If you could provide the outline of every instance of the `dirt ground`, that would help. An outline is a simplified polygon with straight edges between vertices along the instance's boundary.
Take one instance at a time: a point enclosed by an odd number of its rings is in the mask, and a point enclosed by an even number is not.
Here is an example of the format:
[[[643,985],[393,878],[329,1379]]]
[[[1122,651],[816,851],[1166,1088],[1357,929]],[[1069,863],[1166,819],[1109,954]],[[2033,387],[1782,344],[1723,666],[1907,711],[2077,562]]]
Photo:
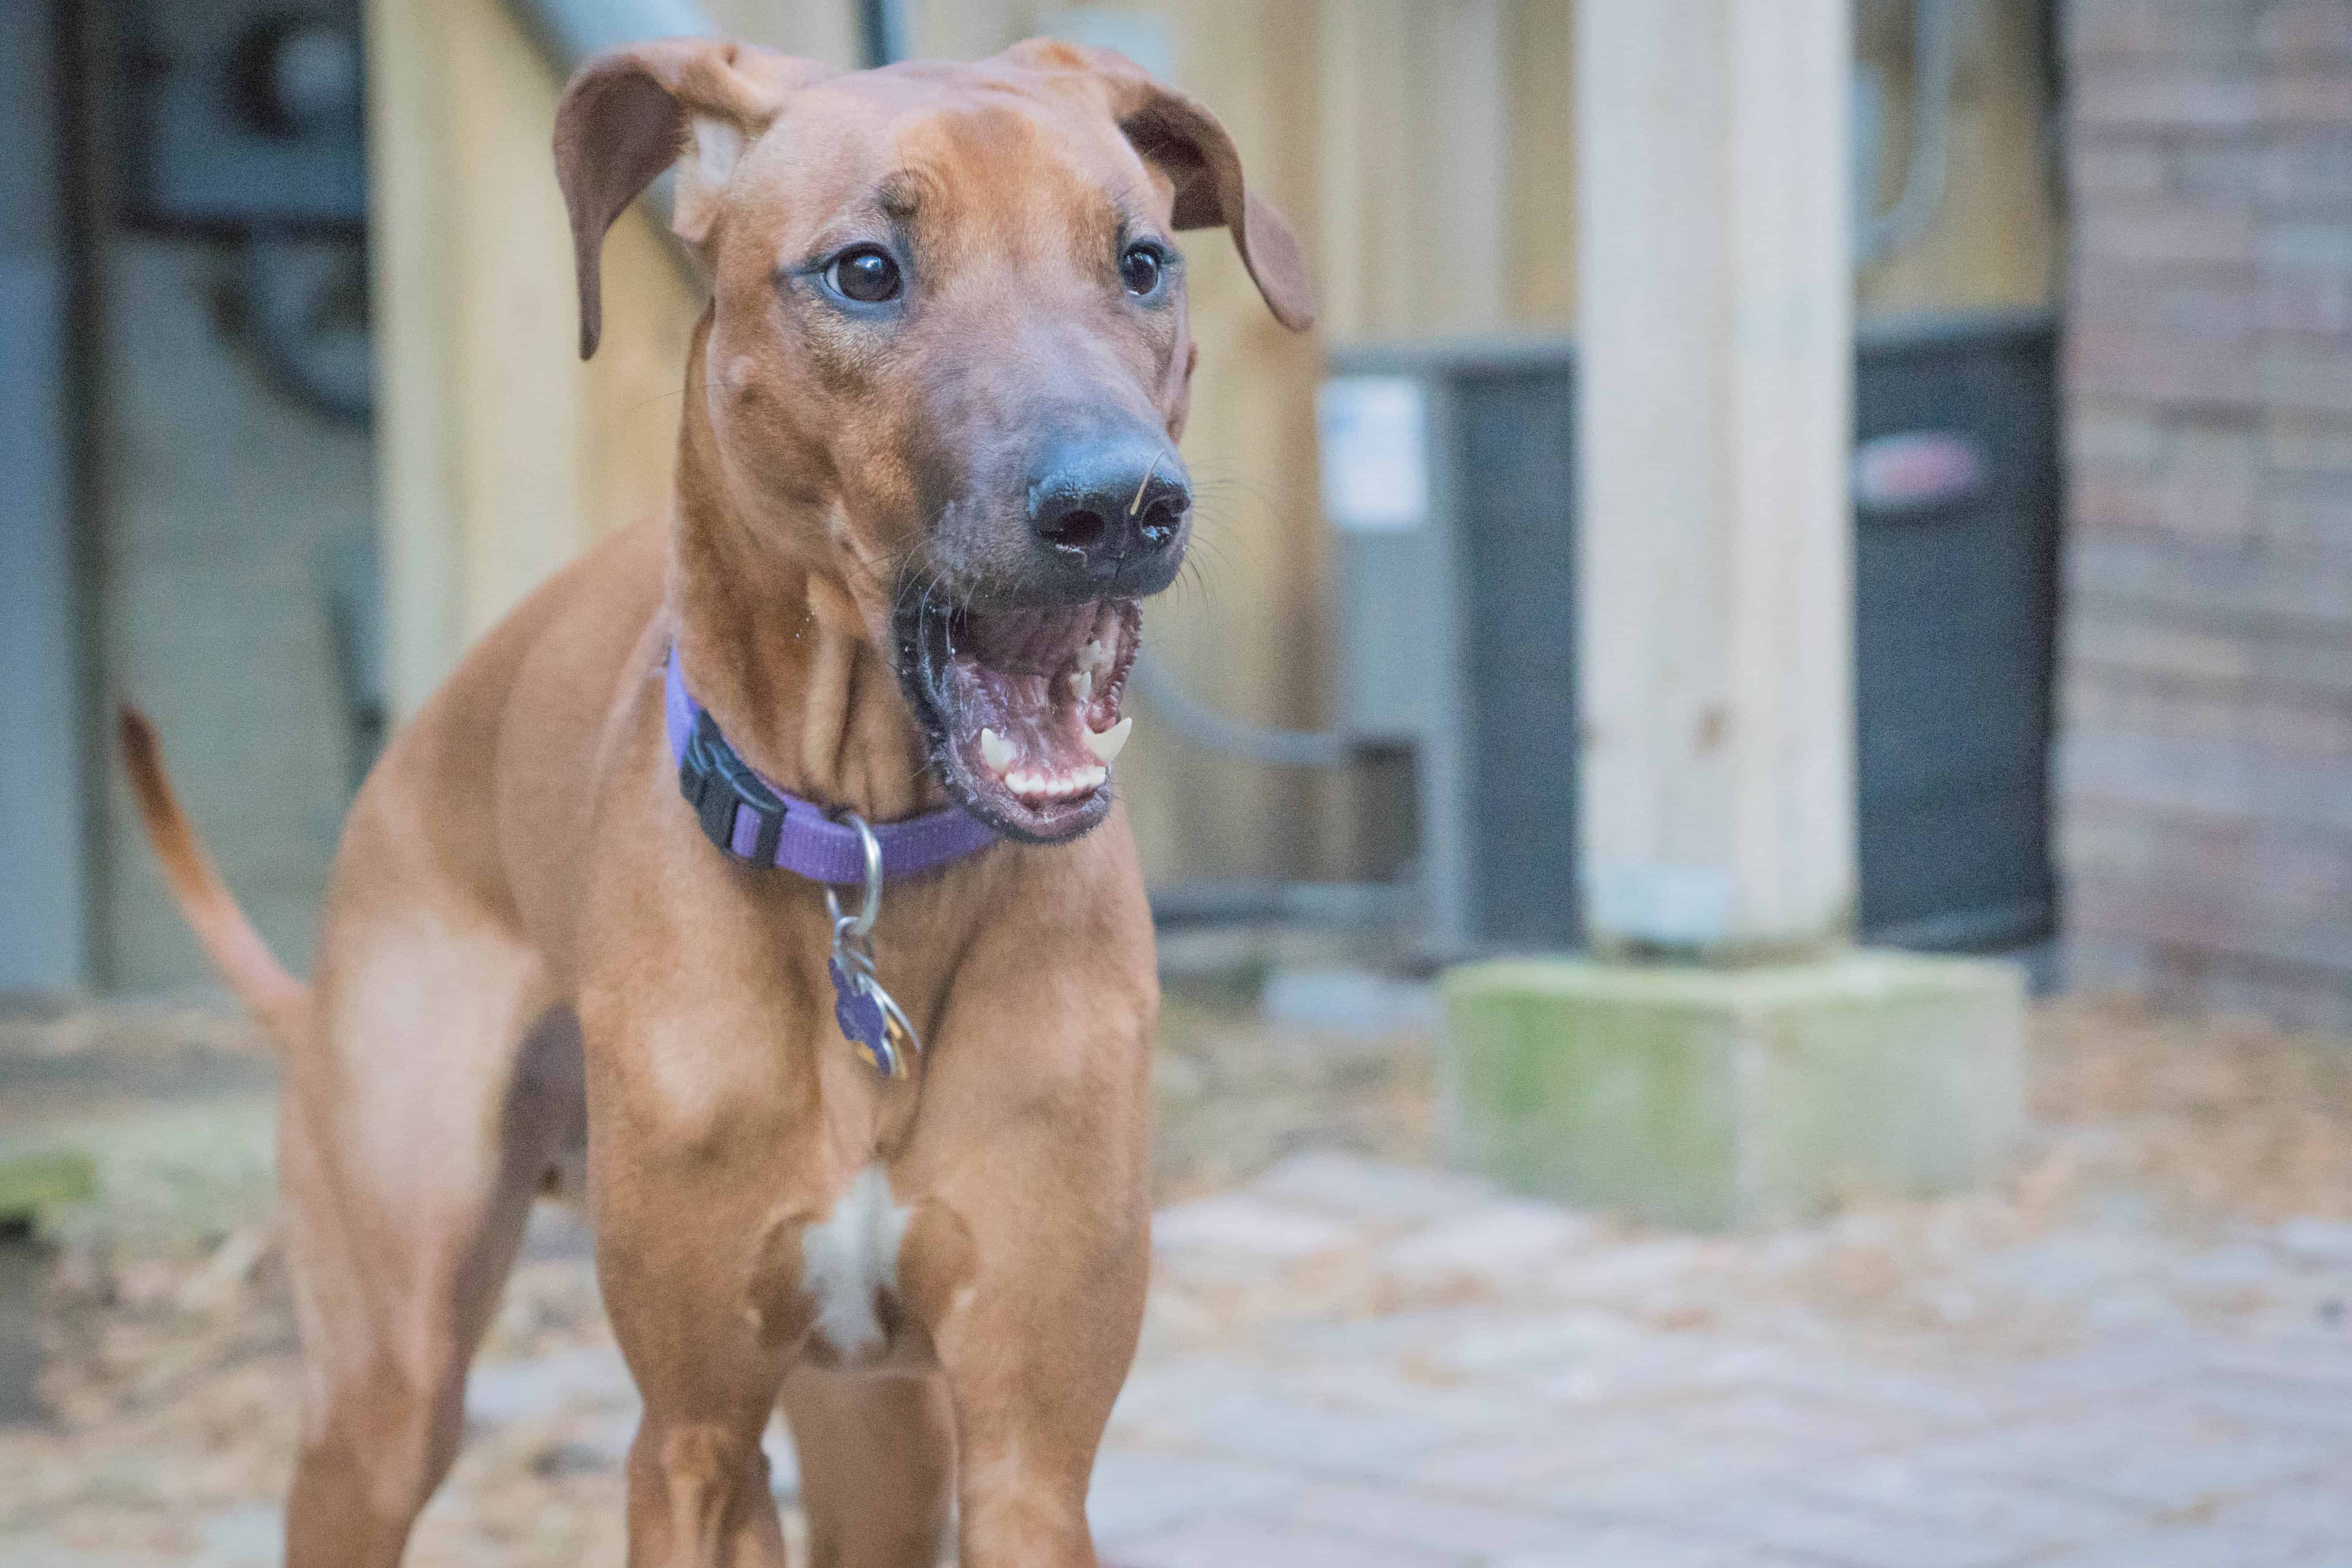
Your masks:
[[[268,1075],[248,1057],[244,1026],[205,1009],[130,1008],[0,1022],[0,1147],[111,1129],[127,1153],[105,1176],[108,1199],[66,1226],[41,1301],[47,1425],[0,1429],[0,1565],[263,1562],[291,1448],[298,1373],[267,1173]],[[1731,1311],[1801,1314],[1824,1335],[1889,1348],[1926,1342],[2022,1354],[2061,1348],[2090,1330],[1984,1279],[1975,1261],[2105,1213],[2193,1243],[2250,1226],[2307,1226],[2325,1237],[2352,1219],[2352,1041],[2287,1034],[2249,1023],[2160,1018],[2124,1000],[2042,1004],[2033,1021],[2035,1136],[2012,1177],[1994,1192],[1944,1202],[1877,1205],[1782,1236],[1708,1244],[1610,1226],[1628,1256],[1655,1246],[1718,1248],[1722,1289],[1657,1307],[1693,1327]],[[1407,1166],[1438,1163],[1440,1133],[1430,1040],[1325,1037],[1265,1027],[1235,995],[1171,994],[1156,1073],[1155,1186],[1170,1204],[1230,1189],[1302,1149],[1342,1150]],[[417,1536],[412,1562],[532,1564],[618,1560],[618,1434],[530,1405],[530,1413],[478,1430]],[[609,1345],[578,1225],[554,1214],[540,1222],[484,1351],[485,1363],[560,1368]],[[1240,1334],[1270,1317],[1350,1320],[1397,1309],[1392,1283],[1344,1271],[1284,1275],[1277,1290],[1168,1277],[1157,1287],[1143,1362]],[[2198,1310],[2251,1311],[2223,1280]]]

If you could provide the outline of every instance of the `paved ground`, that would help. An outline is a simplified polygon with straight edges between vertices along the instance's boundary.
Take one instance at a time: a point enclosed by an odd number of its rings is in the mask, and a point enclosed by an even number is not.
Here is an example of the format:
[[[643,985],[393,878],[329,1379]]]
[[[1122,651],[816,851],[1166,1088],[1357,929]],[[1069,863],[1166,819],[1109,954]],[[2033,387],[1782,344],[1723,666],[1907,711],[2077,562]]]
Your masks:
[[[1973,1199],[1860,1209],[1811,1226],[1723,1240],[1626,1229],[1424,1167],[1426,1081],[1403,1057],[1356,1056],[1304,1089],[1263,1037],[1172,1050],[1161,1112],[1184,1159],[1166,1171],[1145,1348],[1113,1423],[1090,1507],[1107,1562],[1129,1568],[2270,1568],[2352,1564],[2352,1059],[2337,1045],[2064,1010],[2043,1016],[2037,1063],[2042,1135],[2008,1187]],[[176,1251],[135,1222],[68,1249],[54,1293],[56,1429],[0,1436],[0,1564],[7,1568],[251,1568],[272,1561],[293,1374],[267,1211]],[[421,1528],[413,1559],[422,1564],[618,1562],[616,1470],[635,1403],[601,1323],[581,1235],[553,1213],[543,1216],[472,1384],[467,1454]],[[266,1098],[248,1082],[200,1107],[164,1105],[137,1140],[182,1177],[146,1184],[155,1208],[182,1212],[206,1181],[245,1193],[250,1170],[207,1176],[174,1151],[195,1125],[242,1127]],[[792,1502],[790,1453],[778,1444],[778,1494]]]
[[[2063,1229],[2005,1244],[1978,1214],[1913,1228],[1888,1215],[1738,1243],[1625,1237],[1558,1209],[1506,1200],[1459,1181],[1337,1158],[1302,1156],[1236,1194],[1181,1205],[1161,1216],[1157,1346],[1122,1399],[1093,1507],[1108,1555],[1137,1568],[1265,1564],[1390,1568],[1828,1564],[1956,1568],[2352,1563],[2352,1337],[2338,1328],[2352,1284],[2352,1226],[2305,1221],[2191,1247],[2158,1242],[2129,1225]],[[1845,1326],[1825,1314],[1824,1295],[1884,1290]],[[1259,1321],[1244,1334],[1204,1322],[1239,1296]]]

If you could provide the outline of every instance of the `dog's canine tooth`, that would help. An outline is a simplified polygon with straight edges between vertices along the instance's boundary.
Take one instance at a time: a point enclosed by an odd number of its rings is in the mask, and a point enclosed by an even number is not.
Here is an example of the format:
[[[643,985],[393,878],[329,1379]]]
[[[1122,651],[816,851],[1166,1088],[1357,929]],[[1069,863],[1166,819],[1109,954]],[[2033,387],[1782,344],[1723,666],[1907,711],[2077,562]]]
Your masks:
[[[1132,715],[1121,719],[1108,730],[1100,732],[1087,730],[1084,736],[1087,745],[1103,763],[1108,764],[1115,760],[1129,738],[1133,725]]]
[[[1003,776],[1018,758],[1020,751],[1012,742],[991,728],[982,728],[980,733],[980,745],[983,761],[991,770]]]

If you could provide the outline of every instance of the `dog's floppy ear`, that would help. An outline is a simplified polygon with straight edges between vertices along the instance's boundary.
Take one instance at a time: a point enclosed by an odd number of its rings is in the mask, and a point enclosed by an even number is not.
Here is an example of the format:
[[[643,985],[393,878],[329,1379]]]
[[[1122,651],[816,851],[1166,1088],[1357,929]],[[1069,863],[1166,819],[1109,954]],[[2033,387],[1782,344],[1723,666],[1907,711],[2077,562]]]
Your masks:
[[[791,89],[832,73],[830,67],[758,47],[702,38],[671,38],[635,44],[597,56],[574,73],[557,107],[553,145],[556,171],[570,216],[579,293],[582,358],[593,356],[601,333],[600,257],[604,237],[630,202],[691,145],[695,155],[681,166],[672,226],[691,244],[707,238],[718,209],[718,199],[742,149],[765,130]]]
[[[1221,123],[1197,100],[1157,81],[1125,56],[1112,49],[1047,40],[1031,40],[1008,52],[1022,64],[1047,69],[1085,68],[1108,87],[1113,118],[1139,154],[1167,175],[1174,186],[1173,226],[1180,230],[1224,226],[1269,310],[1284,327],[1305,331],[1315,322],[1314,294],[1296,237],[1281,212],[1246,188],[1239,155]]]

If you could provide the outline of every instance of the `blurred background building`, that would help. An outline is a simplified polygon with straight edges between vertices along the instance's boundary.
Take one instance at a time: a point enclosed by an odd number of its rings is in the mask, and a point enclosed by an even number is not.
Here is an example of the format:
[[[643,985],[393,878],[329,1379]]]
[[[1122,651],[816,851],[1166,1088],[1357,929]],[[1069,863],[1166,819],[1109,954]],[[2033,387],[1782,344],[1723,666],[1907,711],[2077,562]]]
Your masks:
[[[2077,976],[2145,987],[2168,1002],[2343,1027],[2352,1019],[2352,6],[2334,2],[2260,4],[2073,2],[2069,11],[2069,167],[2074,236],[2067,381],[2071,497],[2059,782],[2069,949]]]
[[[8,140],[0,387],[15,484],[1,502],[0,988],[163,988],[199,978],[199,960],[153,878],[105,747],[110,699],[135,696],[162,721],[183,790],[265,933],[302,960],[342,806],[386,722],[421,700],[470,639],[583,544],[664,504],[695,286],[647,214],[626,218],[608,247],[605,347],[577,363],[566,231],[546,149],[561,74],[584,42],[704,26],[850,66],[866,56],[877,15],[919,55],[978,56],[1041,31],[1118,46],[1213,106],[1307,244],[1325,302],[1311,341],[1273,324],[1221,239],[1189,247],[1202,367],[1187,450],[1202,490],[1199,573],[1148,616],[1155,674],[1122,774],[1164,918],[1350,921],[1408,956],[1575,944],[1574,482],[1575,133],[1569,0],[1228,0],[1069,7],[989,0],[648,2],[112,0],[11,6],[5,56],[22,129]],[[1853,83],[1860,329],[1856,476],[1862,930],[1927,947],[2057,951],[2068,974],[2308,1022],[2352,1022],[2352,13],[2337,0],[1861,0]]]

